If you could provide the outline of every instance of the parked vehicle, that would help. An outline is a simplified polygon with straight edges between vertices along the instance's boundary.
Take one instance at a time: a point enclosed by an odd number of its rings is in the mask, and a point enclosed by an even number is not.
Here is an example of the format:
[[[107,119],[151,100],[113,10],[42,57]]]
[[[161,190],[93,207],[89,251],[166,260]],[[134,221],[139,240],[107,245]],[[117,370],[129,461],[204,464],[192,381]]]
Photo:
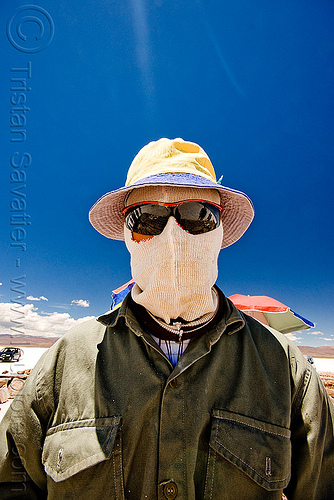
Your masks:
[[[22,354],[22,350],[20,348],[14,347],[5,347],[0,350],[0,362],[10,362],[19,361],[20,358]]]
[[[314,361],[312,357],[313,356],[308,355],[304,355],[304,358],[307,359],[307,360],[310,364],[314,365]]]

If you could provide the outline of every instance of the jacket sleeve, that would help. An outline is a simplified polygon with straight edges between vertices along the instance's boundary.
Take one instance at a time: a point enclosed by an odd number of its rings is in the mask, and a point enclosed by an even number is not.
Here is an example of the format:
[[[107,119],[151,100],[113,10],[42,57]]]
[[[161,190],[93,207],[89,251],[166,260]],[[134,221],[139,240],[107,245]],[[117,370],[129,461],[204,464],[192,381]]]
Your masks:
[[[294,359],[294,370],[298,383],[294,396],[291,420],[292,446],[291,480],[285,492],[286,496],[290,500],[332,500],[334,496],[334,405],[315,369],[299,354]]]
[[[38,397],[36,388],[39,371],[37,365],[31,373],[22,388],[13,401],[0,425],[0,500],[6,500],[20,498],[28,500],[42,500],[47,498],[46,485],[46,477],[41,460],[41,455],[44,439],[44,435],[47,421],[46,411]]]

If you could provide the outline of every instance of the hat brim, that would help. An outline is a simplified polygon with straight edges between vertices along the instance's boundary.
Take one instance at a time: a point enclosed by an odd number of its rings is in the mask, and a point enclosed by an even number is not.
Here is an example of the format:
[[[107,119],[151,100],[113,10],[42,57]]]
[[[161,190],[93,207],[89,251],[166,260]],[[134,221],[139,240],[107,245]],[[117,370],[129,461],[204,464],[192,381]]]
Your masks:
[[[224,233],[222,248],[229,246],[234,243],[242,236],[249,226],[253,219],[254,215],[254,210],[251,200],[242,192],[218,184],[204,177],[192,174],[180,173],[164,173],[146,177],[137,181],[132,184],[107,193],[103,196],[94,204],[89,213],[89,219],[94,228],[105,237],[117,240],[124,240],[124,216],[122,212],[125,200],[129,193],[135,188],[153,185],[161,185],[177,187],[186,187],[215,189],[219,191],[221,201],[221,205],[224,209],[222,213],[222,221]]]

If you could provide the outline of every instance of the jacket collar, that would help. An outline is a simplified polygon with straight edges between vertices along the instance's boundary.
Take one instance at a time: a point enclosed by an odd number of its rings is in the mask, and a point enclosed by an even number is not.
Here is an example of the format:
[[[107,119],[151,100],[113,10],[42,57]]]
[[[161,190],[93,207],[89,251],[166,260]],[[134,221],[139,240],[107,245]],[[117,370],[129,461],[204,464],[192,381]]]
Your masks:
[[[219,294],[219,300],[221,300],[223,304],[223,309],[224,313],[222,318],[217,325],[208,332],[207,332],[209,339],[210,343],[213,344],[217,342],[223,333],[230,335],[242,329],[245,325],[245,320],[243,315],[234,305],[223,293],[217,286]]]
[[[219,300],[223,301],[223,309],[224,311],[222,319],[207,332],[208,337],[211,344],[216,343],[222,334],[225,332],[230,335],[240,330],[245,324],[245,320],[243,315],[223,293],[218,287],[216,287],[219,293]],[[97,318],[99,322],[108,327],[114,327],[122,317],[127,324],[133,325],[133,320],[135,320],[136,326],[136,334],[143,335],[142,331],[132,312],[128,306],[128,302],[130,294],[129,293],[118,308],[111,311]]]
[[[98,317],[97,320],[101,323],[106,326],[111,326],[111,327],[115,326],[121,317],[127,318],[126,317],[126,313],[128,298],[130,294],[129,292],[119,306],[104,314]]]

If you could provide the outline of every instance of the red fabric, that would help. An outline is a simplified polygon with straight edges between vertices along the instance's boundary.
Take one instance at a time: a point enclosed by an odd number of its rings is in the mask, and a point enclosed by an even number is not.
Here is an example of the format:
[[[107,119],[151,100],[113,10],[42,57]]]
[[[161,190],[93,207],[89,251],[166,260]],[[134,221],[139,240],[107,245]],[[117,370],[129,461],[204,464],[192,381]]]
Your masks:
[[[282,313],[288,311],[289,307],[274,299],[270,297],[264,296],[250,296],[238,294],[233,294],[229,298],[234,304],[237,308],[243,311],[258,311],[265,312]]]

